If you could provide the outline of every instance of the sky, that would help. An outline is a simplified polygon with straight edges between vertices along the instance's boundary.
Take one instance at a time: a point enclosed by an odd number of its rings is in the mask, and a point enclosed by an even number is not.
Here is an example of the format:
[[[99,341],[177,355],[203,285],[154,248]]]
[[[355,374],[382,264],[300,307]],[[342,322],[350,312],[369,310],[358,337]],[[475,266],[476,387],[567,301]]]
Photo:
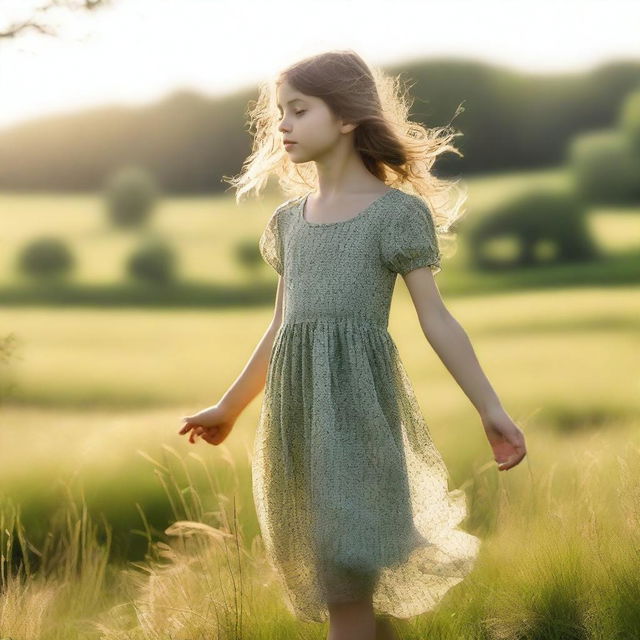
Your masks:
[[[466,58],[527,72],[581,72],[609,60],[640,60],[640,0],[235,0],[112,0],[111,6],[95,12],[62,12],[45,14],[59,34],[56,38],[30,32],[15,39],[0,38],[0,128],[44,115],[71,112],[102,105],[142,105],[156,102],[175,90],[188,89],[212,96],[256,86],[296,60],[329,49],[353,49],[369,62],[381,66],[430,57]],[[0,0],[0,31],[29,14],[31,7],[43,5],[47,0]]]

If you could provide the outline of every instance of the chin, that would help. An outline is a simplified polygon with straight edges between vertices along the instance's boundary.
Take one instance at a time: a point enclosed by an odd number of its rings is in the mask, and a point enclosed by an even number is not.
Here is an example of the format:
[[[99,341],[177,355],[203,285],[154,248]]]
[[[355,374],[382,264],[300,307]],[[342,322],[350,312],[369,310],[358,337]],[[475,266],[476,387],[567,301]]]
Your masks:
[[[289,157],[290,161],[297,164],[300,163],[307,162],[310,160],[308,159],[298,157],[294,154],[289,153]]]

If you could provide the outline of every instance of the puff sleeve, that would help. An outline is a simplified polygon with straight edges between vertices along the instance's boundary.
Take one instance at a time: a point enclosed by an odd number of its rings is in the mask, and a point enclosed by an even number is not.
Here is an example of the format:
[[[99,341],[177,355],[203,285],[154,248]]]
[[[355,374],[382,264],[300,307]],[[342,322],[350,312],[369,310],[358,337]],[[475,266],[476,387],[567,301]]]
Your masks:
[[[279,275],[283,275],[283,260],[282,241],[278,223],[278,218],[279,208],[272,215],[263,231],[258,243],[260,252],[263,258]]]
[[[381,239],[381,258],[384,265],[392,271],[403,275],[419,267],[429,266],[434,275],[441,271],[441,254],[432,216],[428,207],[421,198],[414,196],[391,214],[389,224],[384,226]]]

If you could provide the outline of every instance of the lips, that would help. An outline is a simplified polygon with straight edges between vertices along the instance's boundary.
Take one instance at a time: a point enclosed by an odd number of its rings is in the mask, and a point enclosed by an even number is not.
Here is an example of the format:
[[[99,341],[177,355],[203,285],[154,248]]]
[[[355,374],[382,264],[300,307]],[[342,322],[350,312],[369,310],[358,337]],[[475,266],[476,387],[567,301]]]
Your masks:
[[[287,144],[294,144],[297,142],[289,140],[284,140],[284,142],[282,142],[286,145]]]

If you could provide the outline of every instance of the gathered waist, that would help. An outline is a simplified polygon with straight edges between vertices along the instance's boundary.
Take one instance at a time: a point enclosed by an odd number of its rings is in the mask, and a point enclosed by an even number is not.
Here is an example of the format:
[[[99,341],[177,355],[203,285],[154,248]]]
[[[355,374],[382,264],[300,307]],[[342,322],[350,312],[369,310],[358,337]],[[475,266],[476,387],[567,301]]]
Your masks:
[[[369,327],[387,332],[388,327],[387,323],[380,319],[365,315],[357,315],[351,314],[347,315],[325,314],[316,314],[305,316],[297,314],[295,316],[286,318],[281,322],[281,327],[293,326],[302,324],[321,327],[325,327],[335,325],[341,325],[365,327]]]

